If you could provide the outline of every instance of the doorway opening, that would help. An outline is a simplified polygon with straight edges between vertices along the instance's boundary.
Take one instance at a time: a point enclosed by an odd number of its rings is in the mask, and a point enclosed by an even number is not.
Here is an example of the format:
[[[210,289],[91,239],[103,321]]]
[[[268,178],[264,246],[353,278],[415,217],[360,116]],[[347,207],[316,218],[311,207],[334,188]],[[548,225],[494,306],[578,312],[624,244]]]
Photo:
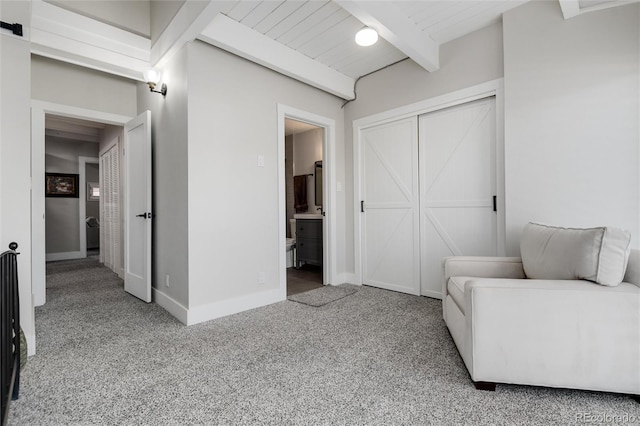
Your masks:
[[[279,289],[282,300],[287,298],[287,238],[291,238],[291,224],[287,215],[287,191],[285,167],[286,123],[288,119],[290,127],[295,122],[313,126],[308,129],[321,135],[321,159],[315,158],[307,171],[294,174],[307,174],[308,185],[313,185],[312,192],[314,198],[307,202],[307,209],[298,213],[293,213],[296,223],[295,227],[296,251],[293,259],[289,259],[289,264],[308,265],[320,264],[322,281],[319,285],[340,284],[344,278],[336,273],[337,265],[337,243],[335,193],[342,190],[342,182],[336,182],[335,167],[336,121],[332,119],[278,103],[277,111],[278,117],[278,166],[279,208],[278,221],[279,237],[278,241],[279,255]],[[310,225],[301,230],[302,223],[294,215],[306,213],[318,215],[313,218],[301,219]],[[312,232],[314,244],[307,245],[308,232]],[[314,249],[321,253],[305,253],[304,249]],[[315,194],[322,195],[321,199],[315,200]],[[316,191],[316,181],[320,190]],[[299,251],[305,243],[302,253]],[[311,208],[320,210],[310,211]],[[293,171],[293,162],[290,167]],[[311,196],[308,190],[307,197]]]
[[[99,260],[122,278],[123,260],[120,194],[120,143],[124,127],[94,121],[49,114],[45,114],[44,127],[44,153],[45,191],[44,205],[46,262],[91,258]]]
[[[104,128],[104,124],[46,114],[45,119],[45,227],[46,261],[55,261],[85,258],[88,245],[95,246],[94,232],[86,230],[87,225],[99,230],[99,199],[87,198],[86,185],[88,181],[97,184],[99,177],[97,165],[98,161],[100,134]],[[87,244],[86,236],[92,236],[91,244]]]
[[[101,184],[102,176],[98,176],[98,188],[95,188],[95,174],[86,166],[100,161],[105,137],[108,141],[109,134],[117,133],[117,141],[121,141],[123,126],[132,118],[114,114],[40,101],[33,101],[31,111],[31,168],[32,180],[31,203],[31,260],[32,288],[34,307],[44,305],[46,301],[46,262],[55,260],[82,259],[86,256],[87,240],[87,232],[93,237],[94,230],[87,231],[87,209],[90,213],[93,209],[79,200],[95,201],[87,199],[87,192],[100,192],[100,199],[104,194]],[[46,196],[47,156],[54,161],[50,165],[50,173],[71,175],[53,181],[59,183],[57,192],[66,195],[58,199],[75,206],[69,209],[69,216],[73,216],[73,221],[65,221],[74,238],[60,239],[46,233],[60,231],[53,226],[45,226],[47,213],[54,213],[60,205],[47,208],[47,200],[57,198]],[[91,145],[90,151],[72,153],[63,151],[74,144],[81,150]],[[104,227],[104,219],[96,216],[96,220],[90,219],[90,225]],[[58,146],[46,143],[47,139],[59,141]],[[94,184],[92,189],[87,187],[87,174],[90,182]],[[71,189],[73,197],[63,193]],[[62,244],[62,247],[52,248],[52,244]],[[100,255],[103,255],[104,247],[100,247]],[[59,152],[54,159],[51,153]],[[98,235],[99,241],[103,240],[103,235]],[[99,173],[104,168],[98,165]],[[35,347],[34,340],[31,347]],[[95,239],[88,243],[93,244]]]
[[[285,118],[285,173],[286,195],[286,276],[287,296],[322,287],[323,283],[323,186],[323,154],[324,128],[301,121]]]

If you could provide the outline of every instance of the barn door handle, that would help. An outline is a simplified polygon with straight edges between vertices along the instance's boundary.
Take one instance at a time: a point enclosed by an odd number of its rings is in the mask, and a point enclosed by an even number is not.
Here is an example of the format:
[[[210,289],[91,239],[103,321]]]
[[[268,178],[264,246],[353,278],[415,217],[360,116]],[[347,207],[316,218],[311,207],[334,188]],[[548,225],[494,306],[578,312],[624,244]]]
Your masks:
[[[493,204],[493,211],[496,212],[497,212],[497,197],[495,194],[492,198]]]
[[[364,200],[362,200],[361,203],[361,212],[364,212]]]

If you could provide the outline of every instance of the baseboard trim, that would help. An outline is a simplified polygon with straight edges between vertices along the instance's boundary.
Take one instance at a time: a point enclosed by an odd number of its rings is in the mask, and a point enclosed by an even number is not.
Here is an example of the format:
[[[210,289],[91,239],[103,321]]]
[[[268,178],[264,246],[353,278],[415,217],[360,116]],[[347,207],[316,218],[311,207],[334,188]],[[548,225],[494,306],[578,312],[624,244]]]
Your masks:
[[[188,324],[188,319],[189,313],[188,309],[174,299],[164,293],[160,291],[155,288],[152,288],[153,296],[153,301],[164,309],[177,319],[184,324]]]
[[[27,344],[27,356],[29,357],[35,355],[36,351],[36,339],[35,335],[24,333]]]
[[[249,310],[286,300],[286,295],[284,298],[279,287],[271,290],[231,299],[224,300],[192,308],[188,310],[188,316],[187,325],[192,325]]]
[[[442,293],[429,290],[425,290],[421,292],[421,296],[425,296],[428,297],[442,300]]]
[[[76,251],[72,252],[67,252],[51,253],[47,253],[46,256],[46,261],[57,261],[66,260],[79,259],[84,258],[84,257],[80,251]]]

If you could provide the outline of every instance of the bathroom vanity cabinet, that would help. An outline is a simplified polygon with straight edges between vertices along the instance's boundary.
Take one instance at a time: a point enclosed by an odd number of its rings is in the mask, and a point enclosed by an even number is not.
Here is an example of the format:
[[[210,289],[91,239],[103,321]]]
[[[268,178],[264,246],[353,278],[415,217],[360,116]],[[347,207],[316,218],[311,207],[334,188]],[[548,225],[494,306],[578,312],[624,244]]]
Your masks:
[[[296,267],[300,267],[304,263],[320,266],[323,264],[323,219],[296,219],[296,242],[297,254]]]

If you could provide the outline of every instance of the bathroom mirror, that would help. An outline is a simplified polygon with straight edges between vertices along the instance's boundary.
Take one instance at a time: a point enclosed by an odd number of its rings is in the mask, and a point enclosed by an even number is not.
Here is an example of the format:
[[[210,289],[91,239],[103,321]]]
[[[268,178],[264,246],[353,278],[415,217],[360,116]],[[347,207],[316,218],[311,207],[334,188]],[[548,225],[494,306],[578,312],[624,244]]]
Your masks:
[[[315,178],[315,205],[321,207],[323,204],[323,184],[322,161],[316,161],[315,164],[314,176]]]

